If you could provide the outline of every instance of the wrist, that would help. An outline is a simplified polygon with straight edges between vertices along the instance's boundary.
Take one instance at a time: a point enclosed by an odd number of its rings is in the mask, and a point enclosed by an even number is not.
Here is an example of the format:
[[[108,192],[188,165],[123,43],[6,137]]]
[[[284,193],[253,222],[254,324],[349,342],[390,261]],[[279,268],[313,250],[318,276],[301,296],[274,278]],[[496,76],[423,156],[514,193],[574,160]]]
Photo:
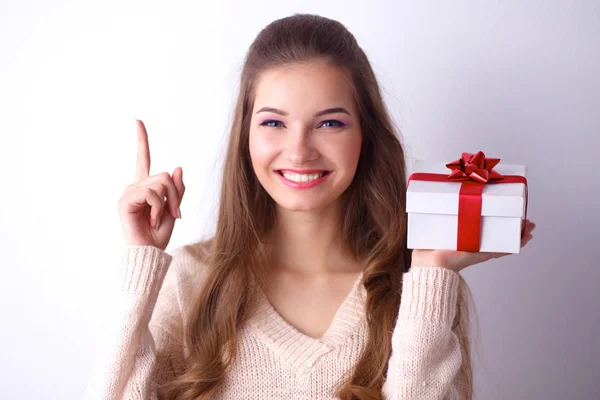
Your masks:
[[[414,249],[412,255],[411,268],[416,267],[440,267],[448,269],[458,273],[462,268],[445,255],[446,251],[432,250],[418,250]]]

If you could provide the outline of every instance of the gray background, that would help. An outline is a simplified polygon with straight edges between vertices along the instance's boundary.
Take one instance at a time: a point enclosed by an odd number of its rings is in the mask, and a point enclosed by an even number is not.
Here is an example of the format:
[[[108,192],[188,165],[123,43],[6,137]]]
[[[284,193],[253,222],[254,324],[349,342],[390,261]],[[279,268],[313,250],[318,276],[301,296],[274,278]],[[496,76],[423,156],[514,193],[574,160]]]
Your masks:
[[[352,31],[366,51],[383,86],[387,104],[403,134],[410,161],[419,158],[452,161],[463,151],[482,150],[503,162],[528,165],[530,192],[529,217],[538,224],[534,239],[521,253],[468,268],[462,272],[475,295],[481,331],[475,354],[475,386],[477,399],[600,399],[600,327],[598,289],[600,270],[597,253],[599,225],[598,178],[600,83],[600,4],[596,1],[510,1],[396,2],[300,1],[140,2],[128,1],[78,2],[33,0],[29,2],[5,1],[0,4],[0,162],[2,169],[0,307],[3,322],[0,331],[0,398],[81,399],[96,349],[96,331],[108,311],[122,239],[115,205],[124,187],[133,180],[136,145],[134,117],[145,120],[150,137],[153,174],[183,166],[187,190],[182,213],[168,251],[210,233],[214,222],[220,164],[243,54],[259,30],[270,21],[297,12],[312,12],[340,20]]]

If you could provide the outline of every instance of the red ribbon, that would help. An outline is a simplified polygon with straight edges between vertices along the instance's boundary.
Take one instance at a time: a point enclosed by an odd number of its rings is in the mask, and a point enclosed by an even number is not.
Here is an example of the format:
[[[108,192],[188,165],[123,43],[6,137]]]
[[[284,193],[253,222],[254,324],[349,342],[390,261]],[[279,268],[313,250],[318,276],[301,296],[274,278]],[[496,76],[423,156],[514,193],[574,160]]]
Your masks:
[[[483,152],[479,151],[475,154],[463,153],[461,158],[445,165],[452,170],[451,175],[428,173],[412,173],[407,182],[414,180],[437,182],[446,182],[451,181],[462,182],[459,193],[458,221],[457,250],[461,251],[480,252],[482,192],[485,184],[518,183],[525,183],[525,216],[522,224],[521,237],[524,233],[527,212],[528,194],[527,181],[525,177],[517,175],[502,175],[492,169],[499,163],[501,159],[491,158],[486,158]]]

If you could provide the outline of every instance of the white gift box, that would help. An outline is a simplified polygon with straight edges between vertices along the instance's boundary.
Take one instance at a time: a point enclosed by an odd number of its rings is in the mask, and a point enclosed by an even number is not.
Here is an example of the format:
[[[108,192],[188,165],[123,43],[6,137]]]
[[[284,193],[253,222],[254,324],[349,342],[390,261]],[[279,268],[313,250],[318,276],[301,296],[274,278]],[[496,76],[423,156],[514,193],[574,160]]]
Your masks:
[[[432,249],[457,250],[459,194],[462,181],[432,182],[412,179],[408,185],[406,210],[408,214],[408,249]],[[521,231],[526,209],[526,188],[524,183],[499,183],[495,184],[485,184],[482,192],[480,252],[520,253]],[[446,167],[446,162],[439,162],[416,160],[412,172],[442,174],[449,175],[452,171]],[[507,165],[500,163],[492,169],[504,176],[513,175],[526,176],[526,165]]]

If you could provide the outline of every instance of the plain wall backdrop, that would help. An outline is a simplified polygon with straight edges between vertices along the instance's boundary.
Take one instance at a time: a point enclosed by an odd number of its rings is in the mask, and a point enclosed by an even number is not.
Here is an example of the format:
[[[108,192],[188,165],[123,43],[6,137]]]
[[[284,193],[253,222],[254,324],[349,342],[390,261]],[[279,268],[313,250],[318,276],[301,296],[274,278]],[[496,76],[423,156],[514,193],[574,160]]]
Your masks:
[[[125,186],[133,181],[137,145],[134,118],[143,119],[148,129],[152,160],[151,175],[182,166],[187,190],[168,251],[211,234],[214,228],[221,164],[241,67],[246,50],[259,31],[271,21],[299,12],[316,13],[345,23],[366,52],[381,83],[389,110],[401,131],[409,159],[455,160],[464,151],[482,151],[507,163],[528,165],[529,216],[537,225],[534,238],[522,252],[462,270],[476,301],[481,331],[474,350],[476,399],[600,399],[599,201],[600,103],[600,5],[597,0],[579,1],[311,1],[189,1],[183,2],[115,1],[1,1],[0,8],[0,146],[1,186],[0,229],[1,262],[0,275],[0,397],[7,399],[81,399],[95,355],[98,336],[118,270],[122,239],[116,204]]]

